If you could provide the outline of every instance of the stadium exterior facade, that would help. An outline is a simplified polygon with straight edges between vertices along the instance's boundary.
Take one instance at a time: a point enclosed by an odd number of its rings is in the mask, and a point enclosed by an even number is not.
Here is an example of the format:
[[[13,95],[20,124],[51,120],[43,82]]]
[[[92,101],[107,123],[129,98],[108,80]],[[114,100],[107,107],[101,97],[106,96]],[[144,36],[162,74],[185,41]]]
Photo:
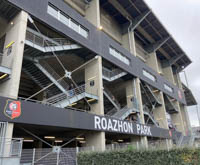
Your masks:
[[[186,106],[196,105],[196,102],[190,90],[181,82],[179,74],[184,69],[192,62],[143,1],[127,0],[38,0],[31,1],[23,0],[1,0],[0,7],[0,52],[2,54],[0,70],[1,74],[0,94],[0,122],[7,122],[6,131],[1,136],[8,138],[24,138],[23,148],[44,148],[48,146],[40,140],[47,140],[53,144],[59,139],[61,144],[76,138],[66,146],[73,147],[92,146],[99,150],[105,150],[105,144],[138,142],[148,148],[148,141],[163,139],[163,145],[172,146],[176,141],[177,136],[189,137],[191,129]]]

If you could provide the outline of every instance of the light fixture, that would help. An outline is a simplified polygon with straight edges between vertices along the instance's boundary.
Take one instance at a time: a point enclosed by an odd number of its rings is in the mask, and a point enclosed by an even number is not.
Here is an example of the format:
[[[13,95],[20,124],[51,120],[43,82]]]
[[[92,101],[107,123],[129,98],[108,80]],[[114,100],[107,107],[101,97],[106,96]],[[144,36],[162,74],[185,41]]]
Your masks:
[[[62,140],[55,140],[56,143],[62,143],[64,141]]]
[[[104,28],[101,26],[99,26],[98,29],[101,30]]]
[[[46,136],[43,138],[48,139],[55,139],[55,136]]]
[[[78,137],[77,136],[76,140],[84,140],[84,138]]]
[[[159,90],[154,90],[153,93],[159,92]]]
[[[125,140],[119,139],[118,142],[123,142]]]
[[[86,141],[79,141],[79,143],[83,143],[82,144],[86,143]]]
[[[95,99],[89,99],[88,102],[96,101],[95,100]]]
[[[14,22],[12,21],[9,23],[12,25],[14,25]]]
[[[28,139],[24,139],[23,142],[34,142],[34,140]]]
[[[0,76],[0,79],[6,78],[5,77],[9,74],[2,74],[4,75]]]
[[[72,103],[74,104],[70,104],[69,106],[73,106],[78,104],[76,103]]]

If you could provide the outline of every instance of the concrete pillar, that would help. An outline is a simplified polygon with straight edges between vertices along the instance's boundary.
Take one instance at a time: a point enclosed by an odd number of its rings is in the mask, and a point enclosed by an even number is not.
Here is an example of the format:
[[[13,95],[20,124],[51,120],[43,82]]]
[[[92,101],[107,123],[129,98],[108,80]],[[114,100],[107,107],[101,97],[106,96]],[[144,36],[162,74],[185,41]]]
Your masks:
[[[175,113],[171,114],[172,123],[176,126],[177,130],[181,132],[185,135],[185,131],[182,117],[180,108],[179,103],[178,101],[174,101],[174,103],[178,110],[178,113]]]
[[[146,60],[146,64],[157,72],[159,72],[159,70],[157,58],[156,52],[152,52],[154,53],[149,54],[147,59]]]
[[[13,44],[10,52],[8,52],[8,49],[5,49],[3,56],[2,63],[3,66],[6,66],[12,69],[12,73],[11,74],[10,79],[4,82],[0,85],[0,92],[2,96],[12,98],[17,100],[19,87],[21,73],[23,57],[25,38],[26,31],[27,25],[27,20],[28,14],[22,11],[12,20],[13,25],[9,24],[5,27],[6,36],[4,48],[10,43],[13,42],[15,43]],[[13,123],[8,123],[5,138],[7,139],[11,139],[12,137],[14,125]],[[8,154],[10,150],[10,147],[6,145],[5,150],[5,154]]]
[[[166,110],[165,106],[164,97],[162,92],[158,92],[158,97],[162,104],[161,106],[155,107],[154,111],[153,109],[153,114],[155,118],[155,120],[160,124],[158,125],[162,128],[169,129],[166,115]]]
[[[175,84],[173,73],[172,68],[170,65],[169,67],[167,67],[162,69],[163,71],[164,77],[173,84]]]
[[[122,43],[123,47],[130,51],[135,57],[136,55],[136,48],[135,41],[134,32],[130,31],[130,32],[123,35],[122,38]]]
[[[145,124],[145,122],[143,108],[143,104],[141,91],[141,87],[139,78],[136,78],[135,81],[136,94],[136,98],[138,102],[139,105],[138,106],[140,113],[140,120],[142,124]],[[147,148],[148,146],[148,141],[146,135],[145,137],[141,137],[141,142],[143,146]]]
[[[132,106],[132,104],[130,100],[130,97],[135,93],[137,101],[139,105],[140,116],[140,120],[142,124],[145,124],[144,117],[143,107],[142,98],[140,83],[139,77],[127,83],[126,91],[127,99],[127,106]],[[131,31],[130,32],[123,35],[122,39],[122,43],[123,47],[124,47],[128,50],[135,56],[136,56],[136,49],[134,33],[135,32]],[[148,144],[147,137],[141,137],[141,143],[143,146],[147,148],[148,146]]]
[[[85,17],[87,20],[95,26],[98,27],[100,27],[100,4],[99,0],[94,0],[92,1],[91,1],[87,9],[86,10],[85,15],[86,13]]]
[[[191,130],[191,125],[189,119],[189,117],[187,113],[187,109],[185,105],[181,104],[180,105],[180,110],[182,118],[185,131],[185,135],[189,135],[189,134]]]
[[[136,97],[134,89],[135,90],[134,84],[134,80],[131,80],[127,82],[126,85],[126,94],[127,106],[128,108],[132,108],[133,107],[133,103],[132,99],[135,98],[136,98]]]
[[[18,93],[20,80],[21,72],[23,57],[24,47],[25,39],[27,24],[27,17],[28,17],[27,13],[26,13],[22,11],[12,20],[13,24],[12,26],[9,25],[7,30],[6,33],[5,46],[3,47],[6,47],[9,43],[14,42],[13,46],[12,44],[12,49],[9,55],[8,54],[8,49],[4,52],[2,62],[3,65],[7,65],[8,67],[12,68],[12,72],[9,80],[6,81],[0,85],[0,93],[1,93],[6,97],[10,97],[15,99],[18,97]]]
[[[102,58],[99,56],[95,56],[96,59],[94,60],[85,67],[85,76],[86,88],[86,92],[93,94],[98,96],[98,102],[95,103],[91,105],[91,112],[95,114],[102,115],[104,115],[104,111],[103,92],[103,88],[102,69]],[[86,137],[86,146],[94,147],[97,150],[101,150],[101,151],[105,150],[105,132],[94,132],[90,134],[87,134]]]

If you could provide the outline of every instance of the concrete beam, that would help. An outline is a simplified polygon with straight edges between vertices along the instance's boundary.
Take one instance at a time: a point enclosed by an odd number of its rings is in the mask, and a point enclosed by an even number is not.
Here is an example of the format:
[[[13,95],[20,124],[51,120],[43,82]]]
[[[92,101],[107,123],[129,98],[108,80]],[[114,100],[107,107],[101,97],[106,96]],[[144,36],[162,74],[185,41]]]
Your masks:
[[[108,0],[108,2],[114,6],[126,19],[127,17],[131,18],[131,16],[126,10],[125,8],[124,10],[124,6],[123,8],[120,3],[115,0]]]
[[[149,45],[144,48],[148,53],[151,53],[156,51],[170,39],[170,36],[163,38],[160,40],[154,43]]]
[[[181,54],[173,57],[169,60],[167,60],[162,63],[162,67],[164,68],[174,65],[178,60],[182,58],[185,54]]]
[[[123,34],[124,34],[128,32],[128,29],[129,25],[131,29],[132,31],[137,28],[140,24],[151,12],[151,10],[147,11],[143,13],[137,17],[133,19],[132,18],[132,23],[131,27],[130,24],[131,23],[127,23],[123,26],[122,33]]]

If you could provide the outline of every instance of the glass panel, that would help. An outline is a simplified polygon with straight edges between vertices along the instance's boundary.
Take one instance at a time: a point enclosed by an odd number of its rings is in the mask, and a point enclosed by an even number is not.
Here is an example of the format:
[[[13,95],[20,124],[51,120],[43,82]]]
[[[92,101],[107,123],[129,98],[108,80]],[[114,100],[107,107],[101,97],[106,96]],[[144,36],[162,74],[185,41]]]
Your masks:
[[[145,70],[143,70],[143,75],[151,80],[155,82],[156,80],[155,76]]]
[[[109,51],[110,54],[118,59],[128,65],[130,65],[130,60],[124,56],[119,52],[113,48],[111,48],[110,46]]]
[[[58,10],[52,6],[49,5],[48,8],[48,13],[54,17],[58,19]]]
[[[73,20],[71,20],[71,28],[75,31],[79,33],[79,25]]]
[[[169,86],[166,84],[164,84],[164,88],[170,92],[173,93],[173,88]]]
[[[55,7],[53,5],[49,4],[48,7],[48,11],[47,11],[50,15],[54,17],[64,24],[72,29],[81,35],[86,38],[88,38],[89,34],[89,32],[86,28],[82,26],[74,20],[72,19],[64,13],[63,12],[59,10]]]
[[[88,31],[84,28],[81,26],[80,29],[80,33],[83,37],[88,38]]]
[[[60,21],[64,24],[68,26],[69,26],[69,16],[68,18],[65,14],[61,13],[60,14]]]

